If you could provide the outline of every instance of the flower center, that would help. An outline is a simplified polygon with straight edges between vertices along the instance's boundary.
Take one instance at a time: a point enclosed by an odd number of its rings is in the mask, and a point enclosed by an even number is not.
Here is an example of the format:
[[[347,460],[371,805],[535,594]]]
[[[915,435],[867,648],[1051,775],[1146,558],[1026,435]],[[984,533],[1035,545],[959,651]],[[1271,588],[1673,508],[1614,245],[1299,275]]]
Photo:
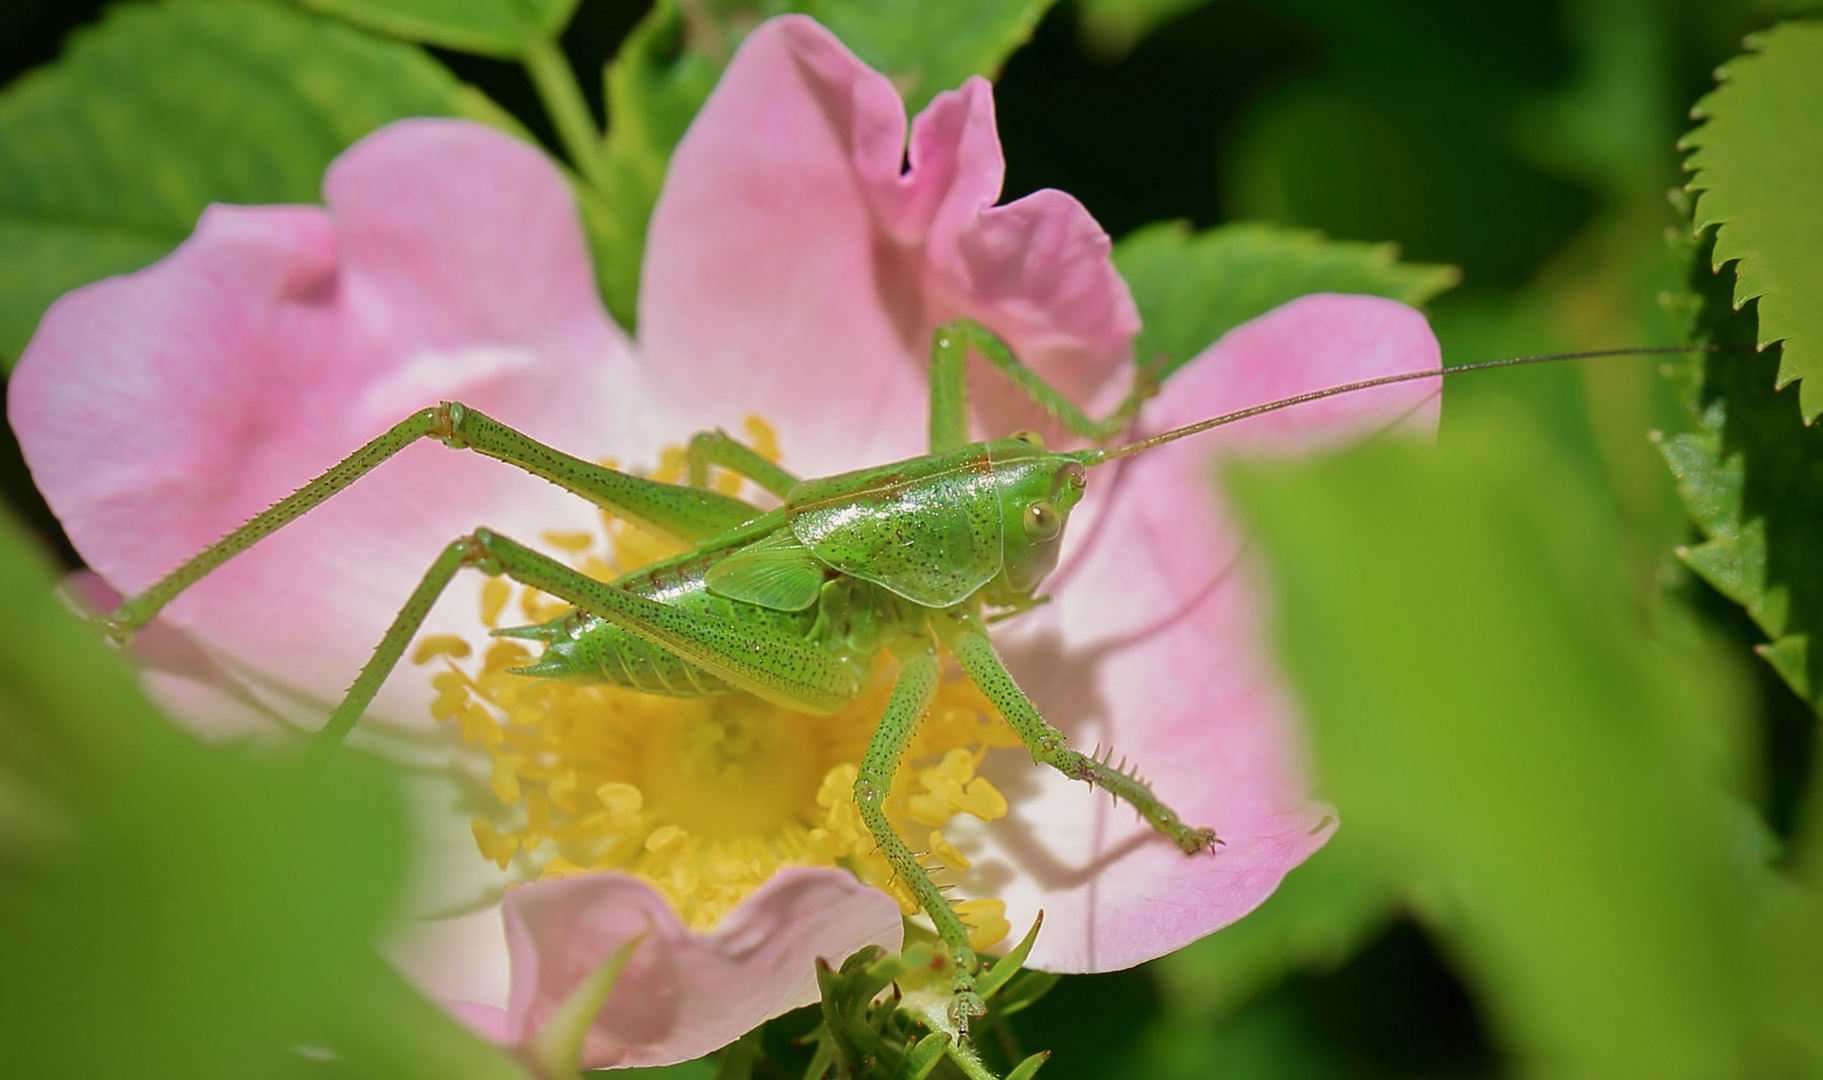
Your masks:
[[[475,665],[469,641],[441,635],[420,640],[414,659],[421,664],[438,660],[432,716],[457,725],[465,742],[485,752],[494,806],[471,822],[480,854],[525,879],[615,869],[646,877],[696,931],[708,929],[780,869],[790,865],[845,866],[861,880],[894,896],[907,916],[918,912],[917,902],[876,849],[852,799],[858,763],[890,693],[894,665],[883,659],[871,684],[854,702],[830,717],[797,713],[745,694],[705,699],[661,698],[611,686],[526,678],[507,670],[532,662],[531,652],[517,640],[494,640]],[[987,748],[1019,743],[972,682],[947,679],[919,730],[885,804],[890,821],[938,874],[968,870],[969,859],[941,830],[959,813],[990,821],[1007,814],[1007,800],[976,770]],[[603,534],[547,534],[545,539],[585,574],[607,581],[674,551],[609,517]],[[1008,932],[1003,902],[989,899],[958,903],[977,949],[999,942]],[[481,586],[482,623],[498,627],[513,587],[496,577]],[[521,591],[521,609],[533,623],[562,615],[567,606],[533,590]],[[746,431],[756,449],[776,461],[776,439],[764,423],[749,417]],[[667,449],[653,478],[676,483],[685,473],[683,450]],[[740,477],[720,472],[711,481],[723,493],[738,494]]]

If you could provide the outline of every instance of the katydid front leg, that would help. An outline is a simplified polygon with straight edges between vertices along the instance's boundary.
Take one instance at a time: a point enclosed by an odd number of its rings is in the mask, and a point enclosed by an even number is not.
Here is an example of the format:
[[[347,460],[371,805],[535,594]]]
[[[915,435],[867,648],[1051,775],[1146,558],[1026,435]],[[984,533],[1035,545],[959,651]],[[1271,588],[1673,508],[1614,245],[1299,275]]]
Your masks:
[[[501,574],[575,605],[699,667],[735,687],[795,711],[828,714],[853,700],[861,676],[829,653],[793,636],[663,604],[596,580],[499,534],[481,529],[450,544],[428,570],[312,746],[312,754],[330,754],[347,736],[397,664],[441,593],[461,568],[471,567],[493,576]]]
[[[108,621],[109,635],[123,641],[197,580],[271,533],[299,518],[421,438],[433,438],[454,449],[466,449],[492,457],[549,481],[647,529],[689,545],[758,517],[762,511],[743,501],[708,490],[665,484],[612,470],[565,454],[461,404],[446,402],[413,414],[292,494],[225,536],[139,594],[123,602]]]
[[[938,636],[953,653],[964,670],[1021,739],[1035,761],[1053,767],[1066,776],[1101,787],[1129,805],[1188,854],[1196,854],[1220,843],[1213,828],[1188,826],[1176,812],[1162,802],[1145,782],[1107,763],[1067,747],[1063,734],[1046,721],[1013,679],[997,653],[978,614],[958,606],[931,619]]]

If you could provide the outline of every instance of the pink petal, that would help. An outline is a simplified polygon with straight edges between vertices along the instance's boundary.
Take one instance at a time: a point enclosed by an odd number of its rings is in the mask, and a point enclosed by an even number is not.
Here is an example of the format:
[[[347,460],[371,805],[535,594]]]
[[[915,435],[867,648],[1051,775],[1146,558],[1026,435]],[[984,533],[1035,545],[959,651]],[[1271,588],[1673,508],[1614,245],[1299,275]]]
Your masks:
[[[1303,406],[1167,445],[1090,477],[1100,514],[1080,533],[1053,588],[1059,601],[1000,639],[1010,666],[1041,709],[1082,750],[1107,746],[1128,759],[1188,821],[1217,828],[1226,846],[1190,859],[1105,797],[1005,753],[990,771],[1016,808],[1011,818],[983,829],[967,893],[1003,897],[1014,926],[1026,926],[1041,907],[1047,916],[1032,962],[1049,971],[1099,971],[1123,968],[1159,956],[1236,920],[1268,897],[1283,876],[1326,841],[1334,824],[1325,808],[1310,803],[1294,709],[1264,638],[1266,611],[1243,537],[1218,500],[1214,462],[1227,455],[1342,445],[1394,426],[1417,432],[1435,430],[1438,381],[1422,380]],[[1148,430],[1161,430],[1245,406],[1374,375],[1439,367],[1439,349],[1421,314],[1402,305],[1365,296],[1306,296],[1236,329],[1173,378],[1145,416]]]
[[[593,1028],[583,1055],[584,1068],[652,1066],[687,1060],[724,1046],[767,1019],[818,999],[813,960],[820,957],[836,964],[870,943],[896,951],[904,930],[896,903],[842,871],[800,867],[781,871],[728,915],[711,934],[693,934],[682,925],[671,906],[645,882],[625,874],[601,873],[511,889],[503,906],[514,975],[506,1029],[512,1041],[528,1040],[586,974],[626,943],[644,934]]]
[[[442,398],[459,399],[583,456],[644,449],[630,414],[639,396],[627,344],[600,307],[572,201],[560,175],[537,150],[489,129],[457,121],[418,120],[391,125],[342,154],[325,179],[328,208],[212,206],[184,246],[147,270],[79,289],[53,305],[11,382],[9,413],[37,482],[87,562],[122,592],[135,592],[409,413]],[[326,699],[339,695],[441,546],[480,523],[523,535],[587,525],[592,509],[499,463],[426,444],[412,447],[318,511],[225,565],[167,609],[167,618],[222,654]],[[450,603],[472,613],[473,587],[458,586]]]
[[[735,426],[745,413],[758,412],[784,431],[788,465],[811,476],[924,451],[929,335],[940,320],[970,314],[1000,331],[1029,363],[1073,392],[1091,394],[1119,380],[1138,321],[1129,294],[1108,260],[1108,240],[1077,202],[1058,192],[1042,192],[994,210],[1004,171],[988,84],[979,78],[937,98],[913,125],[907,158],[903,107],[888,79],[863,65],[825,30],[804,17],[782,17],[750,34],[676,152],[650,228],[640,307],[641,340],[666,399],[692,403],[695,426]],[[996,429],[1037,416],[1029,407],[1007,408],[997,380],[976,381]]]

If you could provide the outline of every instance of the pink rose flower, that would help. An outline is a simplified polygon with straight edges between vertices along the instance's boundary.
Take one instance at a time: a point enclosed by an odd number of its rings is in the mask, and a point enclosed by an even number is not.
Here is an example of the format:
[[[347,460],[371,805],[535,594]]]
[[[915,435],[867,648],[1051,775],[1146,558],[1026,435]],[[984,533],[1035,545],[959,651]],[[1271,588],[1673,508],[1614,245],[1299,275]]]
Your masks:
[[[928,338],[937,322],[968,315],[997,330],[1028,363],[1079,400],[1105,406],[1124,393],[1138,319],[1103,232],[1072,197],[1048,190],[996,207],[1003,175],[989,84],[979,78],[937,98],[910,128],[893,87],[809,19],[787,16],[752,33],[677,151],[650,229],[637,348],[604,314],[569,190],[542,153],[494,131],[457,121],[403,121],[344,152],[325,177],[325,206],[211,207],[187,242],[160,264],[72,292],[49,311],[11,381],[9,414],[38,483],[89,566],[123,594],[143,587],[414,409],[457,399],[575,455],[649,468],[692,432],[760,415],[779,433],[786,468],[811,477],[924,453]],[[1255,419],[1095,470],[1046,606],[1008,623],[997,638],[1017,679],[1076,746],[1125,754],[1188,821],[1217,827],[1226,846],[1190,859],[1119,807],[1010,750],[945,758],[959,799],[1004,794],[942,826],[961,866],[946,877],[1020,932],[1045,911],[1031,965],[1061,972],[1117,970],[1162,955],[1243,916],[1328,837],[1333,818],[1310,801],[1290,697],[1264,645],[1262,591],[1212,479],[1217,457],[1345,444],[1390,427],[1434,429],[1437,385],[1426,379]],[[695,1057],[816,996],[812,960],[901,942],[900,905],[828,854],[843,795],[811,774],[810,855],[768,850],[764,881],[715,899],[652,868],[688,831],[642,816],[645,841],[620,871],[541,881],[526,842],[506,842],[467,820],[487,787],[527,813],[563,802],[552,774],[500,772],[504,750],[464,728],[495,755],[479,780],[424,787],[421,908],[471,903],[469,913],[415,924],[393,948],[406,972],[497,1039],[524,1042],[586,973],[629,939],[646,934],[590,1034],[585,1066],[656,1065]],[[602,528],[594,508],[508,466],[427,443],[413,447],[307,517],[231,561],[168,608],[165,618],[215,661],[242,679],[236,693],[335,701],[418,578],[447,541],[480,525],[526,540]],[[1418,312],[1378,298],[1313,295],[1236,329],[1178,373],[1139,418],[1147,432],[1348,380],[1439,366],[1438,346]],[[399,670],[376,703],[363,735],[441,762],[453,739],[424,750],[432,690],[421,671]],[[1037,412],[990,374],[977,373],[975,425],[983,437],[1039,425]],[[482,639],[472,587],[457,579],[426,631]],[[608,786],[587,805],[654,815],[653,794]]]

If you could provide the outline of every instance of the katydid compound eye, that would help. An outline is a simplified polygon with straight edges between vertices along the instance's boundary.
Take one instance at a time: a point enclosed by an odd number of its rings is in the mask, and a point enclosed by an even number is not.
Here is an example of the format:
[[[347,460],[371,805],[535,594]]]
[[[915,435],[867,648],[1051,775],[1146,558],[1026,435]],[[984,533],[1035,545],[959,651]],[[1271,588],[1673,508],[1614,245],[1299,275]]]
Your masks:
[[[1027,505],[1023,518],[1024,531],[1029,540],[1040,542],[1051,540],[1057,536],[1062,526],[1061,516],[1050,503],[1041,501]]]

